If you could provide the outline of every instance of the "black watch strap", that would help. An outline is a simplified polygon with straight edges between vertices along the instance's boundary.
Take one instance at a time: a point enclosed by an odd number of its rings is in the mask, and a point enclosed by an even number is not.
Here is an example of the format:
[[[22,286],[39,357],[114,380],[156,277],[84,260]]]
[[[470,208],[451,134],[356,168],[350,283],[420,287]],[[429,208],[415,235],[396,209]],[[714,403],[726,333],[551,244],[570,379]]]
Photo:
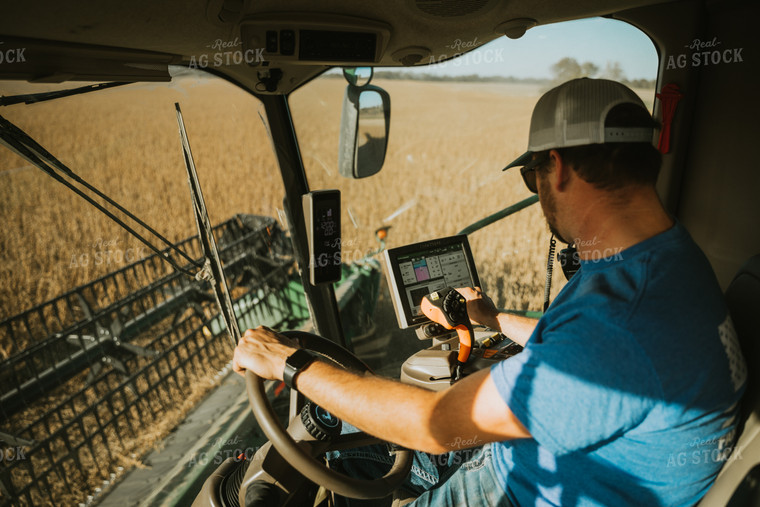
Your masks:
[[[299,349],[286,359],[283,375],[283,380],[286,385],[292,389],[295,389],[295,377],[317,357],[310,351],[305,349]]]

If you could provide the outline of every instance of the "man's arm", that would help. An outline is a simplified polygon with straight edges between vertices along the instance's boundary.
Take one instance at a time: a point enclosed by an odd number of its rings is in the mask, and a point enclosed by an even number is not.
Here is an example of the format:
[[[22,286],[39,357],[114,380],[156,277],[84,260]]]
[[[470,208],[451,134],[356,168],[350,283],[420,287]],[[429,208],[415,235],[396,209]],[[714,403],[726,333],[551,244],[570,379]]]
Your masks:
[[[483,370],[465,378],[447,390],[435,392],[369,374],[356,374],[320,361],[315,361],[301,371],[296,380],[299,392],[340,418],[378,438],[396,443],[408,448],[436,454],[491,442],[517,438],[530,438],[530,433],[514,415],[499,394],[488,370]],[[235,351],[233,367],[239,374],[249,368],[264,378],[281,379],[285,360],[295,349],[294,345],[269,329],[248,330]]]
[[[515,342],[523,346],[527,343],[537,324],[538,320],[532,318],[501,312],[495,306],[492,301],[480,288],[456,288],[467,300],[467,309],[469,317],[473,322],[501,332]]]

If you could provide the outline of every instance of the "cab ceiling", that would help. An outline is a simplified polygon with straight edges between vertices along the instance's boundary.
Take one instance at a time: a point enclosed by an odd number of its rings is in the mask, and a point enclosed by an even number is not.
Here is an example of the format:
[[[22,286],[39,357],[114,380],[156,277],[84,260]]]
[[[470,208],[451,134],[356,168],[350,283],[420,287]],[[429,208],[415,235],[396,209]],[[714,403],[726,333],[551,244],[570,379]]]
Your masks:
[[[435,58],[453,55],[462,50],[453,48],[455,41],[477,41],[477,46],[503,35],[497,27],[516,19],[531,19],[541,24],[603,15],[661,2],[661,0],[387,0],[380,1],[324,0],[257,1],[253,0],[132,0],[127,2],[47,1],[6,2],[0,20],[0,39],[19,38],[149,51],[171,56],[172,63],[187,63],[192,56],[207,53],[216,41],[232,42],[241,35],[241,23],[256,22],[274,15],[279,17],[317,20],[336,15],[347,16],[387,26],[389,37],[376,65],[399,66],[398,51],[411,47],[426,47]],[[289,89],[293,88],[325,68],[325,65],[270,61],[270,65],[281,66],[288,77]],[[246,86],[255,85],[257,69],[244,64],[218,70]],[[0,78],[19,79],[20,75],[12,76],[0,66]],[[428,63],[428,57],[418,63]],[[20,78],[34,80],[29,75]],[[288,90],[278,89],[279,94]]]

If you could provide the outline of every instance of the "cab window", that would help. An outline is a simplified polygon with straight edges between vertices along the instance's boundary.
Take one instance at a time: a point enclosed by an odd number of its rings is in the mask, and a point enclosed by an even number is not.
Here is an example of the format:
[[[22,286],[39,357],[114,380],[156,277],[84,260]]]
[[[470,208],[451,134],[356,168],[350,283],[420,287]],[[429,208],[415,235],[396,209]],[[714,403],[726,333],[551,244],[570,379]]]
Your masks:
[[[357,260],[377,248],[374,230],[389,226],[387,245],[392,247],[455,234],[470,224],[530,196],[517,169],[501,172],[502,168],[526,150],[531,111],[540,95],[551,87],[577,77],[602,77],[621,81],[634,89],[652,110],[658,58],[653,43],[640,30],[620,21],[597,18],[536,27],[517,40],[502,38],[488,43],[452,38],[451,47],[464,51],[478,48],[450,61],[431,55],[428,66],[412,68],[377,68],[372,83],[389,91],[391,98],[391,125],[386,160],[380,174],[356,181],[339,177],[337,169],[340,111],[346,83],[339,70],[332,70],[291,95],[290,103],[311,189],[339,188],[343,195],[343,261]],[[482,284],[499,307],[522,310],[541,310],[550,234],[538,203],[470,235],[470,241]],[[553,298],[566,281],[557,265],[553,281]]]

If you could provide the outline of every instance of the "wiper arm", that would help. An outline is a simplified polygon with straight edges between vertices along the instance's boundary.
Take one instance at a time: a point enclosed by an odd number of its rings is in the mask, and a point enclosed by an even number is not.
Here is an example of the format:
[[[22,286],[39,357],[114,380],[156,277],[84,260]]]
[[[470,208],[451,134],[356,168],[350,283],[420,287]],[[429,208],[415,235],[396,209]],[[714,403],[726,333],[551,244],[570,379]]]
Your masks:
[[[195,276],[199,279],[205,279],[211,282],[219,309],[229,335],[235,346],[240,342],[241,335],[237,319],[215,239],[197,174],[179,104],[175,103],[182,147],[191,193],[195,218],[200,242],[205,259],[204,268]]]
[[[87,93],[104,89],[133,83],[131,82],[111,82],[109,83],[102,83],[65,90],[17,95],[5,97],[5,96],[0,97],[0,106],[6,106],[21,103],[30,104],[81,94]]]

